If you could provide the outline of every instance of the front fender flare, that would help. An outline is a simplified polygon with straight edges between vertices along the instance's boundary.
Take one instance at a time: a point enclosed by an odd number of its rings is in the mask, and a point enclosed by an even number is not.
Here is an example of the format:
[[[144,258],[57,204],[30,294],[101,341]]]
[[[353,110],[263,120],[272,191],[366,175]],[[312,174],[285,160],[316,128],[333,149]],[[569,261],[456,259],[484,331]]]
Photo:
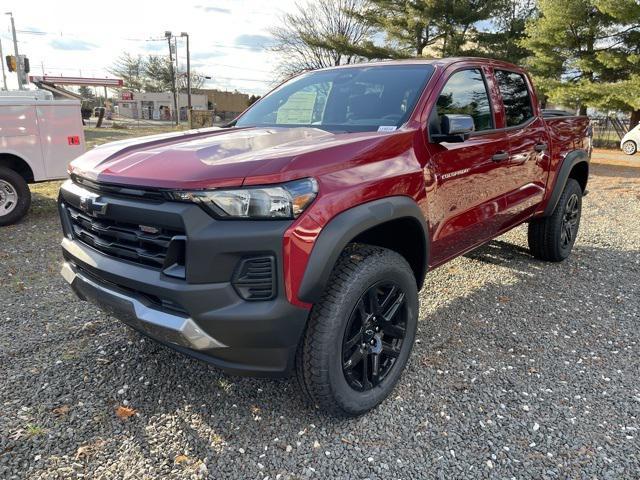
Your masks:
[[[411,197],[403,196],[395,196],[372,201],[352,208],[337,215],[323,228],[314,245],[297,295],[300,300],[309,303],[317,303],[320,299],[339,256],[346,246],[358,235],[374,227],[389,221],[404,218],[413,218],[421,225],[424,238],[425,251],[422,279],[418,279],[418,287],[420,288],[427,269],[429,249],[429,238],[427,225],[424,216],[417,204]]]

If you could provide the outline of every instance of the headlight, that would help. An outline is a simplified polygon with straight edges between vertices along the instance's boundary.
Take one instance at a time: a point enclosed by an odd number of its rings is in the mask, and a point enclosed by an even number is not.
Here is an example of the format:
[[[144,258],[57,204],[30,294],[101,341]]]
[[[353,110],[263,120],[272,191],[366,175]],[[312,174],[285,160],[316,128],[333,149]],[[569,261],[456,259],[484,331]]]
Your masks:
[[[297,218],[315,198],[318,190],[317,181],[312,178],[307,178],[273,186],[212,190],[170,192],[171,199],[192,202],[200,205],[215,216],[233,218],[260,219],[290,219]]]

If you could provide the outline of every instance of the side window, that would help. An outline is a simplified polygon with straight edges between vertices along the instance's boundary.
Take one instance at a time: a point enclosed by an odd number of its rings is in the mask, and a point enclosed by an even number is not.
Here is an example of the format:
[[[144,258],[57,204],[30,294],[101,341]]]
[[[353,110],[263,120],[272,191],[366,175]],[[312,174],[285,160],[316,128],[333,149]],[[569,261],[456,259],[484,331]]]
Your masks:
[[[481,70],[477,69],[470,70],[463,70],[455,73],[449,78],[438,99],[434,111],[437,116],[432,115],[430,127],[432,133],[438,133],[441,115],[446,114],[465,114],[473,117],[476,132],[493,128],[493,121],[488,93]],[[434,127],[438,131],[434,132]]]
[[[520,74],[512,72],[500,70],[496,70],[494,74],[503,99],[507,127],[516,126],[521,124],[533,117],[533,110],[528,88],[524,77]]]

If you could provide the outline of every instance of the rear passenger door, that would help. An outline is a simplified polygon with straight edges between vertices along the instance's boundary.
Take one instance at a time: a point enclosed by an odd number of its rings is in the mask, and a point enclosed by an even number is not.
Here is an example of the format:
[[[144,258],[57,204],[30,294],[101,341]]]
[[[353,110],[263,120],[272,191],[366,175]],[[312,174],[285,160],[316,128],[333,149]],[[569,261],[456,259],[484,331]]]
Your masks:
[[[548,173],[549,151],[549,140],[544,120],[536,114],[537,110],[533,104],[533,98],[530,93],[531,87],[526,76],[521,73],[502,69],[494,69],[494,79],[503,102],[505,129],[509,143],[508,175],[505,179],[509,184],[509,190],[505,198],[505,210],[500,216],[500,230],[522,222],[532,214],[538,204],[543,200]]]

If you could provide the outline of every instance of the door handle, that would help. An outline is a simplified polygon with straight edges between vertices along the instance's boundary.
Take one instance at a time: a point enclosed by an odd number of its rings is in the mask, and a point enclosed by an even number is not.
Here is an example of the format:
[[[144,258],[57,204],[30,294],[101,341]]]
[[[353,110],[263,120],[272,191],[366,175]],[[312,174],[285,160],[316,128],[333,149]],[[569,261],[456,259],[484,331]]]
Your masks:
[[[534,146],[534,150],[537,152],[543,152],[547,150],[548,148],[548,147],[547,143],[539,143]]]
[[[499,151],[491,157],[494,162],[499,162],[510,159],[509,158],[509,153],[505,151]]]

